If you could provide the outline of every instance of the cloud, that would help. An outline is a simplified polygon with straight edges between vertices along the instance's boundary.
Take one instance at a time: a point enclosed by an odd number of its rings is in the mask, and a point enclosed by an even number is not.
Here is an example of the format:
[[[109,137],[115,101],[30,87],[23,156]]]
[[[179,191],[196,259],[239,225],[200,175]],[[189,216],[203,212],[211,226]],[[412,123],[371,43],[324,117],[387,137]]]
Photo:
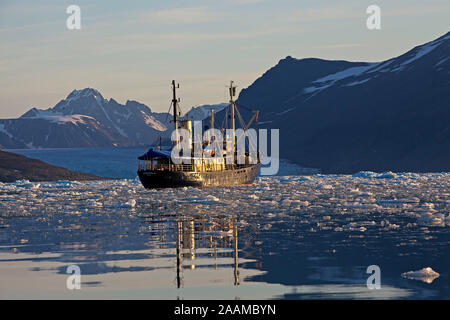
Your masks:
[[[186,24],[205,23],[220,20],[224,18],[224,14],[213,11],[206,7],[192,7],[188,8],[176,8],[153,11],[144,15],[142,19],[146,19],[147,21],[166,24]]]
[[[319,7],[312,7],[292,10],[284,15],[284,21],[294,21],[296,20],[300,22],[325,21],[353,19],[364,19],[368,16],[365,11],[366,6],[360,4],[350,7],[347,5],[338,5]],[[421,5],[395,8],[391,6],[384,5],[380,5],[382,16],[411,16],[432,14],[441,12],[446,9],[443,6],[426,4],[427,5]]]
[[[260,3],[265,1],[267,0],[226,0],[222,0],[223,2],[238,5],[243,5],[256,3]]]
[[[381,8],[382,12],[382,15],[389,16],[408,16],[425,15],[429,14],[438,13],[445,11],[445,7],[437,6],[432,6],[428,5],[426,6],[404,7],[395,9],[387,10],[386,9],[383,13],[383,7]]]
[[[365,46],[365,45],[358,43],[343,43],[339,44],[331,44],[323,45],[313,46],[314,48],[323,49],[345,49],[350,48],[361,47]]]

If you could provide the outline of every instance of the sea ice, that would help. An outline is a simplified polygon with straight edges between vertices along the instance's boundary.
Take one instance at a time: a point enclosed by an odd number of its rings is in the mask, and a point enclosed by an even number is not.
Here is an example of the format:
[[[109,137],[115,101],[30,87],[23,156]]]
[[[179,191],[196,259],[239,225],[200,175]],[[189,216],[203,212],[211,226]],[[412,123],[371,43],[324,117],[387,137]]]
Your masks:
[[[403,278],[422,281],[429,284],[433,282],[434,280],[440,276],[440,274],[435,271],[430,267],[428,267],[415,271],[411,271],[400,274]]]

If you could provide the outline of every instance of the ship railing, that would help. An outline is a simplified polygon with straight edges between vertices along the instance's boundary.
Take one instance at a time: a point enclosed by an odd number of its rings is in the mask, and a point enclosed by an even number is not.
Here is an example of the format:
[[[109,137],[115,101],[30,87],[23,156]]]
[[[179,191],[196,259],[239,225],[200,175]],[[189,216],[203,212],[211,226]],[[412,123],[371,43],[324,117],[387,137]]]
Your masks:
[[[171,171],[194,172],[205,172],[226,171],[230,170],[243,169],[252,165],[246,164],[210,164],[206,162],[195,164],[184,164],[162,163],[156,163],[149,161],[143,161],[138,164],[138,171]]]
[[[152,163],[149,161],[145,161],[138,164],[138,171],[194,171],[194,166],[191,164],[179,164],[179,165],[171,163]]]

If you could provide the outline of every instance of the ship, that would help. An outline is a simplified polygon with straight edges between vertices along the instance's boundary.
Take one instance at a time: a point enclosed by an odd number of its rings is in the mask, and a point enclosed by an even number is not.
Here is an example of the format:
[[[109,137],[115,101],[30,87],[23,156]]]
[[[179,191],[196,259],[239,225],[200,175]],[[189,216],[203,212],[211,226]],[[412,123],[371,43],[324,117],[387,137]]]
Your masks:
[[[207,157],[205,153],[216,153],[211,147],[214,143],[214,137],[207,141],[201,140],[202,155],[194,154],[194,145],[191,154],[180,165],[172,160],[172,150],[162,150],[161,143],[156,147],[150,148],[146,153],[138,158],[138,167],[137,174],[143,186],[148,189],[163,188],[192,187],[200,188],[209,187],[226,187],[252,185],[257,177],[261,161],[260,152],[252,153],[245,151],[244,156],[244,161],[238,161],[237,143],[240,138],[235,136],[236,125],[235,118],[237,107],[234,98],[236,94],[236,87],[232,80],[229,87],[230,99],[226,112],[230,120],[229,131],[233,134],[225,137],[221,156]],[[180,118],[179,107],[180,100],[177,96],[176,91],[180,86],[173,79],[172,84],[172,91],[173,95],[171,105],[173,109],[173,118],[175,138],[172,148],[179,143],[178,131],[182,129],[189,133],[189,143],[194,144],[192,120]],[[259,110],[250,110],[254,114],[248,123],[243,126],[242,130],[247,131],[254,120],[258,121]],[[214,129],[214,111],[211,111],[210,129]],[[226,128],[219,129],[224,133]]]

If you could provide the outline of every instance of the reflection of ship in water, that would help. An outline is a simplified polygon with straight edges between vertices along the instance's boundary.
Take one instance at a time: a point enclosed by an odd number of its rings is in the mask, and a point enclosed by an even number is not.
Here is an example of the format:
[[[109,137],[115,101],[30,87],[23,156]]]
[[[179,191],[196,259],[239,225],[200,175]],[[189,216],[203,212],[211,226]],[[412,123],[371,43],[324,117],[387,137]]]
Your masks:
[[[178,220],[176,223],[176,240],[177,270],[176,281],[178,289],[182,287],[182,275],[183,269],[188,269],[192,270],[196,268],[196,250],[202,248],[206,248],[208,255],[214,259],[214,269],[218,269],[217,259],[219,254],[229,254],[229,252],[219,252],[219,248],[232,248],[233,266],[234,285],[240,285],[239,272],[238,241],[238,232],[236,224],[236,220],[223,221],[220,226],[208,227],[202,220]]]

